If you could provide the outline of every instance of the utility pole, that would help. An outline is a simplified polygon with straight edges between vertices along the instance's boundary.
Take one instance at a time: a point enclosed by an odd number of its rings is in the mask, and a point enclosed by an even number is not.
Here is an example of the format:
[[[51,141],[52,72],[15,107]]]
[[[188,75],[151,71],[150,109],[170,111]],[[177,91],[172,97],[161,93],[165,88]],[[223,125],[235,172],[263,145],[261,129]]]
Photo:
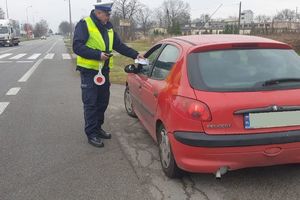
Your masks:
[[[70,40],[72,40],[73,36],[73,26],[72,22],[71,7],[71,0],[69,0],[69,18],[71,30],[70,33]]]
[[[238,27],[238,34],[240,34],[240,30],[241,18],[241,10],[242,2],[240,2],[239,7],[239,14]]]
[[[8,1],[6,0],[6,9],[7,19],[9,19],[8,6]]]
[[[169,34],[171,32],[170,28],[171,30],[170,26],[171,27],[170,25],[170,21],[169,10],[167,8],[167,12],[168,24],[168,30],[167,30]]]
[[[29,40],[29,31],[28,28],[29,30],[29,26],[28,13],[28,9],[32,7],[33,6],[28,6],[26,9],[27,22],[26,27],[27,37]]]
[[[26,14],[27,20],[27,24],[29,24],[28,13],[28,9],[32,7],[33,6],[28,6],[26,9]]]

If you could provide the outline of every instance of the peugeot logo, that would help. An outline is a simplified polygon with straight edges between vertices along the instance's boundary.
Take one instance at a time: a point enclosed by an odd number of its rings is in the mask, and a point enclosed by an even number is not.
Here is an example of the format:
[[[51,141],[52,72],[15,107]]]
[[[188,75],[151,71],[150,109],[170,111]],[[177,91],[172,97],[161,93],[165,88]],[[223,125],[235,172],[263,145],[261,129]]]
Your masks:
[[[278,111],[278,106],[274,105],[273,107],[272,105],[272,110],[274,111]]]

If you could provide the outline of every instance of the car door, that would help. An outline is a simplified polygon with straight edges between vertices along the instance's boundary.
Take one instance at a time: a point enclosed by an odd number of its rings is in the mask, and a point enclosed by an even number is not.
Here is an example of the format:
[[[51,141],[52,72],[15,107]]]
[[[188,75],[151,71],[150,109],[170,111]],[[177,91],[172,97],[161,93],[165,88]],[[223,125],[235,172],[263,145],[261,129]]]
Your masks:
[[[128,79],[128,83],[130,91],[132,97],[133,105],[134,105],[136,113],[142,122],[144,118],[144,114],[143,103],[140,95],[142,86],[145,81],[149,76],[154,62],[162,48],[162,44],[158,44],[151,48],[145,55],[145,56],[149,61],[149,65],[144,66],[140,65],[138,65],[139,71],[137,74],[130,74]]]
[[[169,73],[176,62],[179,56],[180,51],[178,47],[174,45],[170,44],[166,44],[158,57],[153,64],[150,76],[142,78],[142,84],[140,96],[142,104],[144,109],[143,116],[145,120],[145,126],[151,131],[149,132],[155,134],[155,125],[156,121],[155,116],[157,108],[158,102],[158,98],[160,94],[168,84],[165,80],[169,74]]]

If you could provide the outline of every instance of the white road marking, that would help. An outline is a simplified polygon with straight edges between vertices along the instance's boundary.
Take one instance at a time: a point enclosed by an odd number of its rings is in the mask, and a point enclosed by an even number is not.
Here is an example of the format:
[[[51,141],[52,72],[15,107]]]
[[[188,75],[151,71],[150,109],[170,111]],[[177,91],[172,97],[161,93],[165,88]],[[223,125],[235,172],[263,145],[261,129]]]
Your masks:
[[[21,53],[23,54],[19,54],[15,56],[10,58],[10,59],[14,60],[19,59],[25,56],[26,55],[28,54],[24,53]]]
[[[43,58],[46,59],[53,59],[55,55],[54,53],[49,53]]]
[[[0,59],[7,57],[13,54],[11,53],[8,53],[0,55]]]
[[[0,116],[2,114],[9,104],[9,102],[0,102]]]
[[[64,60],[71,59],[71,55],[69,54],[62,54],[62,56]]]
[[[4,53],[12,51],[17,49],[19,48],[13,48],[8,50],[2,51],[0,53]]]
[[[18,82],[26,82],[34,72],[41,63],[43,60],[44,59],[40,59],[24,74]]]
[[[26,59],[33,60],[34,60],[38,58],[41,54],[40,53],[36,53],[34,54],[28,58]]]
[[[12,63],[14,61],[0,61],[0,63]]]
[[[51,50],[52,52],[52,50],[57,43],[58,42],[55,42],[46,53],[47,55]]]
[[[5,94],[8,96],[10,96],[17,95],[21,88],[19,87],[14,87],[16,88],[12,88]]]
[[[42,63],[43,59],[39,59],[25,74],[21,77],[22,78],[17,81],[19,82],[26,82],[38,67],[41,63]],[[47,54],[54,48],[57,43],[58,42],[55,42],[46,53]]]
[[[35,61],[33,61],[17,61],[17,63],[31,63]]]

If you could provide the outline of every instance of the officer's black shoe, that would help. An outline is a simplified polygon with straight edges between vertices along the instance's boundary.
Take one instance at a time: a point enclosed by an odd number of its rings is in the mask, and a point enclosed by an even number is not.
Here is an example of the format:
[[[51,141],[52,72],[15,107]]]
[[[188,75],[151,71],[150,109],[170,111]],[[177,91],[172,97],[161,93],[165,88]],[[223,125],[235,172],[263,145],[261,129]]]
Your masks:
[[[91,145],[99,148],[104,147],[104,144],[102,140],[99,136],[95,136],[88,138],[88,143],[91,144]]]
[[[98,132],[98,136],[101,138],[106,139],[111,139],[111,137],[112,137],[110,133],[108,133],[102,129],[101,128]]]

